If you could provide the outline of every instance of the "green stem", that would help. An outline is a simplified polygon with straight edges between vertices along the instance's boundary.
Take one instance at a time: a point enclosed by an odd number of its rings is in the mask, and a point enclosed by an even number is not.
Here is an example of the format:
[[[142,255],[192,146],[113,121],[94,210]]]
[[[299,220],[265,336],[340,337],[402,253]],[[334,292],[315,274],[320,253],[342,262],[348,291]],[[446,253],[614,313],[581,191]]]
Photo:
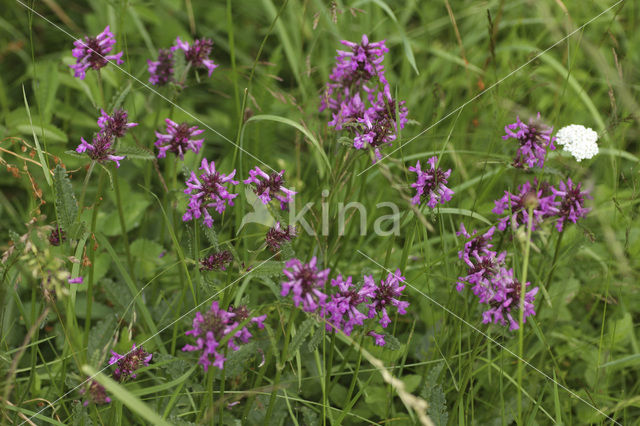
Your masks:
[[[84,206],[83,205],[89,180],[95,167],[96,162],[92,160],[86,174],[83,184],[78,206],[79,210],[79,214],[81,214]]]
[[[95,232],[97,219],[97,215],[102,196],[104,181],[104,171],[101,171],[98,183],[98,188],[93,208],[89,238],[88,242],[89,246],[89,259],[91,263],[89,270],[89,277],[87,286],[86,307],[86,314],[83,347],[87,347],[88,343],[88,339],[91,327],[91,319],[93,296],[94,273],[95,269],[95,243],[91,239]]]
[[[524,329],[524,307],[529,258],[533,221],[532,206],[528,207],[528,215],[527,232],[523,265],[522,282],[521,280],[519,307],[519,334],[518,345],[519,349],[518,370],[518,397],[517,404],[519,424],[524,425],[522,414],[522,377],[523,373]]]
[[[119,219],[122,231],[122,235],[124,242],[126,255],[131,277],[134,282],[136,281],[134,270],[134,266],[131,255],[125,221],[123,211],[121,198],[119,184],[118,173],[113,173],[113,181],[117,204]]]
[[[282,370],[284,369],[288,354],[288,350],[289,342],[295,317],[297,313],[297,309],[292,307],[289,317],[289,321],[284,338],[284,344],[281,357],[282,363],[281,365],[276,362],[276,375],[274,379],[273,386],[267,411],[263,424],[269,424],[270,419],[273,412],[274,407],[280,381]]]

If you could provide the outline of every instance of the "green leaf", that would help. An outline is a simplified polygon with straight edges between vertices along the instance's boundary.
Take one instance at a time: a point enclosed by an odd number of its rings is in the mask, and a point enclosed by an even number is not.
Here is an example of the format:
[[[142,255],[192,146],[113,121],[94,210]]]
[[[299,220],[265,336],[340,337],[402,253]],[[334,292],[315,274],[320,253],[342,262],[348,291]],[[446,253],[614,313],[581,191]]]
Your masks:
[[[440,362],[430,369],[429,373],[427,375],[425,386],[420,395],[428,402],[429,407],[428,414],[436,426],[443,426],[447,425],[448,415],[445,395],[441,384],[439,384],[438,378],[445,363]]]
[[[36,135],[34,125],[33,127],[32,119],[25,91],[22,85],[23,98],[29,121],[31,133],[33,137],[41,167],[44,173],[47,182],[50,187],[52,185],[52,181],[48,167],[42,150],[38,139]]]
[[[257,115],[248,119],[242,129],[240,139],[242,140],[245,128],[248,123],[254,121],[271,121],[286,124],[296,129],[305,135],[305,136],[316,149],[317,154],[319,155],[322,161],[316,161],[318,165],[318,170],[321,177],[324,176],[325,170],[324,165],[330,173],[332,169],[327,156],[319,142],[311,132],[300,124],[292,120],[274,115],[268,115]]]
[[[126,146],[120,145],[117,150],[117,154],[126,156],[129,159],[152,160],[155,158],[154,154],[147,150],[136,146]]]
[[[101,373],[96,371],[92,366],[84,365],[81,370],[89,376],[92,377],[106,389],[112,396],[120,401],[132,411],[149,422],[149,424],[167,426],[172,426],[158,414],[141,401],[139,398],[130,392],[123,386]]]
[[[123,103],[125,98],[131,89],[132,86],[130,80],[124,88],[114,95],[107,109],[107,112],[110,113],[115,110],[121,107]]]
[[[288,357],[286,361],[290,361],[295,356],[303,342],[310,333],[317,322],[313,317],[309,317],[301,324],[291,342]]]
[[[77,218],[78,212],[78,207],[72,185],[66,173],[66,171],[59,163],[54,170],[54,185],[56,196],[55,206],[57,211],[58,221],[60,228],[68,232],[70,231]]]

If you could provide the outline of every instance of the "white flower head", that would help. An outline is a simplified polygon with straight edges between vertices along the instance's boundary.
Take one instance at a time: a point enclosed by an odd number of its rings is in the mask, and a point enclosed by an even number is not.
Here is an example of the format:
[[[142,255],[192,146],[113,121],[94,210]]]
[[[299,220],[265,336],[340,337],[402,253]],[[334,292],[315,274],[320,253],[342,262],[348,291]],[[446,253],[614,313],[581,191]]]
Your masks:
[[[593,129],[577,124],[573,124],[562,128],[556,133],[556,142],[563,147],[564,150],[567,151],[579,162],[584,159],[589,159],[596,155],[599,151],[597,143],[598,135]]]

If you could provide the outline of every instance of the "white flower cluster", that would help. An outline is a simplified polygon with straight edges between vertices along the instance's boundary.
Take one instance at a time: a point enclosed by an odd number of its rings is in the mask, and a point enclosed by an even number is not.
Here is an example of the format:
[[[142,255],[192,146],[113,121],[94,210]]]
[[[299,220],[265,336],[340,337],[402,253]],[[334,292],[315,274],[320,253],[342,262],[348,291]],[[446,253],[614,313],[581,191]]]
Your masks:
[[[570,152],[578,162],[584,159],[589,159],[596,155],[599,151],[597,143],[598,135],[596,131],[578,124],[572,124],[559,130],[556,135],[556,141],[559,145],[563,146],[564,150]]]

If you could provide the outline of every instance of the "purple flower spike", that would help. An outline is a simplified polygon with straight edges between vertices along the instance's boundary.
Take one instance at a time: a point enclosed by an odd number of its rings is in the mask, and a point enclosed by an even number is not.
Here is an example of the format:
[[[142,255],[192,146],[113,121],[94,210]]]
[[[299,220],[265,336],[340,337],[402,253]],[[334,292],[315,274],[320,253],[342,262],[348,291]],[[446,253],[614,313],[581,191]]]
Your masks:
[[[230,183],[237,186],[238,182],[233,180],[235,173],[235,169],[228,175],[222,174],[215,169],[215,162],[209,162],[203,157],[200,169],[205,171],[198,178],[193,171],[186,182],[187,188],[184,193],[190,195],[190,200],[185,213],[182,219],[186,221],[203,217],[203,221],[206,226],[211,228],[213,224],[213,219],[208,209],[213,208],[219,213],[225,212],[226,204],[233,206],[233,200],[239,194],[233,194],[228,191],[224,184]]]
[[[218,67],[209,57],[213,45],[213,41],[209,39],[196,39],[192,45],[187,42],[182,42],[178,36],[176,40],[176,45],[171,48],[172,51],[179,49],[183,50],[185,55],[185,59],[195,67],[205,67],[208,71],[208,75],[210,78],[214,69]]]
[[[149,82],[155,85],[163,86],[174,80],[173,79],[174,66],[173,53],[171,50],[164,49],[160,49],[158,55],[157,61],[148,60],[148,71],[150,74]]]
[[[341,274],[335,279],[330,280],[333,287],[338,287],[339,291],[331,296],[331,300],[324,305],[321,315],[327,319],[326,330],[330,331],[334,329],[340,329],[347,335],[351,335],[355,325],[364,325],[364,321],[368,317],[358,310],[358,306],[367,300],[365,296],[358,291],[352,283],[352,277],[348,277],[345,281]]]
[[[540,112],[535,119],[530,119],[529,124],[524,123],[517,117],[517,122],[507,125],[505,128],[506,135],[503,136],[504,141],[512,138],[516,139],[520,144],[513,162],[513,166],[518,168],[531,167],[543,168],[547,147],[551,150],[555,150],[554,141],[556,139],[550,136],[554,128],[544,125],[540,120]]]
[[[293,196],[296,192],[286,188],[284,185],[283,170],[278,173],[275,172],[268,174],[256,166],[255,168],[249,171],[249,178],[242,182],[246,184],[255,184],[254,192],[261,200],[264,204],[268,204],[272,198],[276,198],[280,203],[282,210],[286,209],[288,203],[293,202]]]
[[[227,266],[232,262],[234,258],[231,252],[227,250],[225,250],[218,252],[214,253],[200,260],[201,265],[200,270],[212,271],[213,270],[220,270],[225,271]]]
[[[328,269],[318,271],[316,264],[318,260],[314,256],[308,264],[304,264],[298,259],[291,259],[285,263],[284,275],[290,280],[282,282],[282,287],[281,296],[286,296],[291,292],[296,307],[302,304],[303,311],[310,312],[314,312],[320,307],[324,307],[327,295],[320,291],[324,286],[328,277],[330,270]]]
[[[102,133],[108,136],[112,136],[115,138],[119,138],[123,137],[129,128],[137,126],[139,123],[128,122],[128,113],[122,109],[116,109],[110,117],[104,110],[101,110],[101,116],[98,118],[97,123]]]
[[[91,144],[81,137],[81,144],[76,148],[76,152],[81,153],[86,152],[91,159],[100,163],[103,163],[108,160],[110,161],[114,161],[119,168],[120,164],[119,161],[124,159],[124,156],[115,155],[115,151],[112,146],[113,140],[111,135],[108,135],[102,132],[98,132],[93,139]]]
[[[281,246],[295,237],[297,232],[295,226],[287,226],[284,228],[281,227],[280,222],[276,222],[275,226],[269,229],[269,231],[267,232],[265,241],[267,245],[273,252],[277,252]]]
[[[557,206],[557,210],[556,215],[558,219],[555,226],[560,233],[563,229],[563,225],[567,220],[575,224],[579,218],[586,216],[590,209],[584,207],[585,198],[591,198],[587,191],[581,191],[581,182],[576,185],[568,178],[566,182],[560,181],[558,189],[551,187],[551,190],[555,196],[560,197],[560,200]]]
[[[406,309],[409,305],[409,302],[399,300],[406,285],[399,286],[399,282],[404,282],[405,278],[401,274],[399,269],[394,273],[389,273],[386,280],[382,279],[378,287],[371,276],[364,276],[364,285],[360,293],[364,296],[370,297],[371,301],[367,306],[369,310],[368,313],[368,318],[373,318],[380,313],[380,325],[385,329],[391,322],[387,309],[392,306],[396,307],[398,313],[403,315],[406,314]]]
[[[228,340],[227,345],[230,349],[235,351],[239,349],[239,345],[248,343],[252,335],[246,326],[237,329],[241,322],[251,317],[247,307],[230,308],[226,311],[219,308],[218,302],[214,300],[209,311],[204,314],[197,312],[193,322],[193,328],[184,334],[193,336],[196,340],[196,345],[185,345],[181,351],[201,351],[199,362],[206,372],[210,364],[222,370],[224,366],[225,359],[220,343],[223,338],[233,332],[232,337]],[[259,328],[263,328],[266,315],[249,319],[249,324],[256,324]]]
[[[350,51],[337,51],[336,64],[331,74],[321,101],[320,111],[327,109],[333,114],[328,124],[338,130],[346,129],[353,134],[353,146],[357,149],[372,149],[375,155],[374,162],[382,158],[380,148],[385,145],[389,145],[396,140],[399,129],[405,128],[408,112],[404,101],[398,102],[392,97],[389,84],[386,79],[383,64],[384,55],[388,50],[384,41],[370,42],[364,34],[360,43],[355,43],[344,40],[340,42],[351,49]]]
[[[427,206],[434,209],[437,203],[443,204],[451,199],[454,192],[445,186],[451,173],[451,169],[444,171],[438,167],[436,167],[437,157],[436,156],[429,158],[430,169],[422,171],[419,160],[415,167],[409,167],[408,170],[417,173],[417,181],[410,186],[417,189],[417,193],[412,199],[412,204],[418,204],[422,200],[427,200]]]
[[[81,276],[74,278],[69,278],[68,281],[69,284],[82,284],[83,282],[83,277]]]
[[[84,80],[86,75],[86,71],[90,68],[98,70],[107,65],[109,61],[116,61],[116,64],[123,64],[122,58],[123,52],[113,55],[108,55],[116,41],[114,35],[110,31],[108,25],[103,31],[95,37],[84,37],[84,40],[77,40],[73,42],[75,47],[72,51],[72,55],[76,58],[76,64],[70,65],[74,72],[74,76]]]
[[[157,139],[155,146],[159,149],[158,158],[165,158],[168,150],[178,155],[182,161],[185,153],[188,149],[197,154],[202,147],[204,139],[194,139],[194,137],[204,132],[204,130],[200,129],[196,126],[190,126],[186,123],[179,124],[168,118],[165,121],[167,125],[166,130],[167,134],[163,134],[157,131],[155,132]]]
[[[60,229],[58,225],[56,225],[56,226],[51,232],[48,238],[49,241],[52,246],[59,246],[62,242],[66,241],[66,233],[64,230]]]
[[[490,296],[486,303],[490,305],[489,309],[483,313],[483,323],[499,323],[504,326],[509,322],[509,329],[513,331],[519,329],[519,322],[515,319],[519,318],[519,314],[514,318],[513,314],[519,312],[520,296],[522,289],[521,283],[514,279],[512,269],[501,268],[500,272],[492,279],[492,288],[489,290]],[[536,314],[533,303],[539,287],[536,287],[526,293],[524,299],[524,315],[525,323],[527,317]],[[529,282],[526,282],[525,287],[531,286]]]
[[[107,396],[106,389],[100,384],[96,380],[91,380],[88,390],[88,399],[83,402],[83,405],[86,407],[91,402],[97,405],[102,405],[107,404],[111,402],[111,398]],[[81,394],[87,393],[87,388],[80,389]]]
[[[373,337],[375,340],[375,344],[379,346],[383,346],[386,344],[385,339],[384,340],[385,335],[376,333],[374,331],[370,331],[367,335]]]
[[[555,197],[549,184],[545,183],[538,184],[534,179],[533,184],[527,182],[519,186],[517,194],[511,194],[507,190],[501,199],[495,201],[495,206],[492,212],[499,215],[507,211],[508,215],[499,220],[498,229],[503,232],[509,223],[514,231],[521,225],[527,226],[528,220],[528,209],[532,207],[532,230],[547,217],[553,215],[557,210],[557,202],[554,201]]]
[[[117,364],[117,367],[113,373],[113,378],[121,383],[129,378],[136,378],[136,370],[144,366],[148,366],[153,356],[154,355],[148,353],[141,347],[136,347],[135,343],[133,343],[132,349],[123,356],[112,350],[112,356],[109,361],[109,365]]]

